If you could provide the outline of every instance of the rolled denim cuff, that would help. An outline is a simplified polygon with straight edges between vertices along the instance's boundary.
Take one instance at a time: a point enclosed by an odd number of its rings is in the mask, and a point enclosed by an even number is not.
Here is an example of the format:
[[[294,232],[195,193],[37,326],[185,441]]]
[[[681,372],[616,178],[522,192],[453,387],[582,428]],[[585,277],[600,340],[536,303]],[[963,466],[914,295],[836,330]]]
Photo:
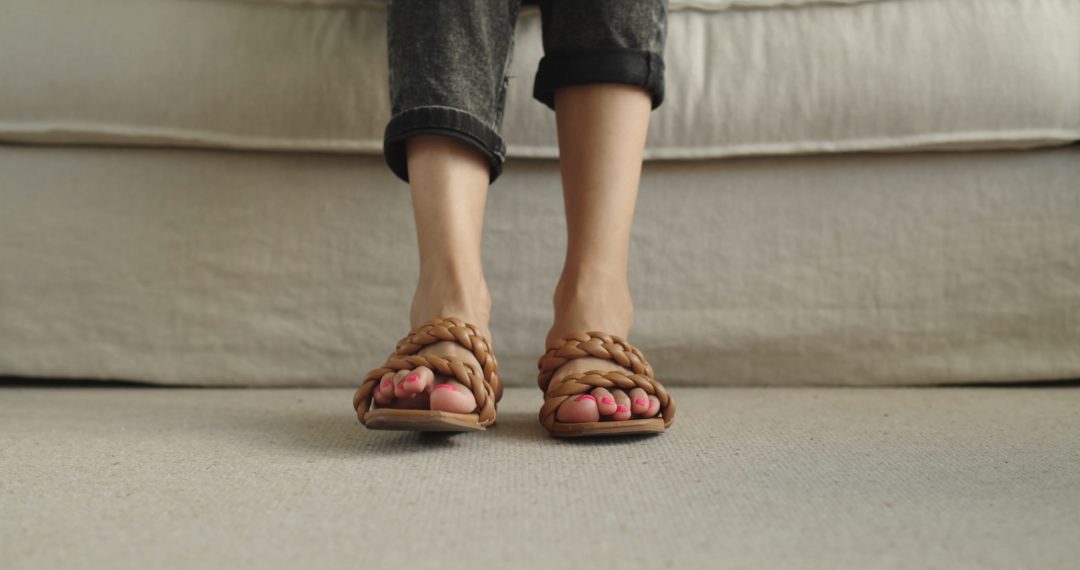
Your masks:
[[[533,97],[555,110],[554,89],[564,86],[597,83],[621,83],[641,86],[649,92],[652,98],[652,109],[656,109],[664,99],[664,63],[662,55],[654,52],[624,48],[611,48],[577,51],[545,55],[540,61],[535,80]]]
[[[501,175],[506,155],[505,144],[499,134],[478,117],[466,111],[452,107],[442,106],[424,106],[411,108],[396,115],[388,122],[384,134],[384,157],[389,167],[402,181],[409,182],[406,151],[406,138],[420,134],[440,134],[456,138],[474,146],[484,154],[490,165],[490,185]]]

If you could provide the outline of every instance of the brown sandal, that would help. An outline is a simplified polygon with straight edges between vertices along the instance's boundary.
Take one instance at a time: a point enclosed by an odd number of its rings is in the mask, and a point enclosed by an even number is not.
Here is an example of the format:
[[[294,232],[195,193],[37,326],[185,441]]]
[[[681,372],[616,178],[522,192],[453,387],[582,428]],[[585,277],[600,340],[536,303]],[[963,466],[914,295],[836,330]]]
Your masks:
[[[496,404],[502,395],[502,386],[498,378],[497,363],[488,340],[480,333],[478,328],[457,318],[435,319],[412,330],[397,343],[395,350],[382,366],[369,372],[354,395],[353,402],[359,421],[370,429],[424,431],[482,431],[495,422]],[[427,365],[436,375],[452,377],[470,390],[478,403],[475,412],[467,414],[430,410],[372,407],[373,393],[379,381],[385,373],[414,368]],[[481,365],[482,371],[458,358],[416,354],[425,346],[444,341],[455,342],[471,351]]]
[[[545,400],[539,414],[540,421],[550,434],[557,437],[660,433],[672,424],[675,414],[675,404],[661,383],[654,378],[652,368],[638,349],[620,337],[595,331],[578,333],[557,342],[538,361],[538,385],[545,393]],[[628,390],[639,387],[658,398],[660,405],[658,416],[652,418],[620,421],[615,420],[577,423],[564,423],[556,420],[556,411],[561,404],[572,396],[590,392],[595,388],[612,388]],[[558,384],[552,384],[551,380],[556,370],[568,361],[585,357],[594,357],[613,361],[631,370],[631,375],[621,371],[601,371],[593,370],[568,374]]]

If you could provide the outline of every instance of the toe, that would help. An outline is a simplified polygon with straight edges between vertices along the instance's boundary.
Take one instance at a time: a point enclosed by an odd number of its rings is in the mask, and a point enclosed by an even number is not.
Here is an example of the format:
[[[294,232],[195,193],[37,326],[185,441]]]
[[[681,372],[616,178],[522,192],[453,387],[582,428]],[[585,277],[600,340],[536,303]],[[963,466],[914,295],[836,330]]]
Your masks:
[[[405,379],[412,374],[412,370],[404,369],[396,372],[393,377],[393,393],[395,398],[400,399],[410,398],[416,394],[405,393],[404,387]]]
[[[598,410],[601,416],[609,416],[615,413],[616,407],[616,403],[610,391],[604,388],[595,388],[590,394],[596,398]]]
[[[423,392],[427,391],[434,381],[434,375],[430,368],[425,366],[421,366],[408,373],[402,382],[402,391],[407,395],[414,396]]]
[[[630,398],[624,390],[613,390],[613,396],[616,403],[616,410],[611,417],[612,420],[621,421],[630,419],[631,415],[631,409],[630,411],[631,402]]]
[[[631,403],[630,408],[632,413],[638,415],[643,415],[647,413],[649,409],[649,403],[648,394],[642,388],[635,388],[629,391],[629,396]]]
[[[378,404],[383,405],[389,404],[393,399],[393,372],[388,372],[381,377],[373,392],[374,399]]]
[[[430,410],[443,411],[457,413],[472,413],[476,407],[476,401],[471,391],[459,382],[435,380],[435,383],[430,393]]]
[[[650,418],[655,417],[659,412],[660,405],[659,404],[659,399],[655,396],[648,396],[649,404],[648,411],[643,414],[643,417]]]
[[[560,405],[556,412],[556,420],[562,422],[570,423],[593,422],[599,421],[600,415],[597,405],[597,398],[590,394],[579,394],[581,395],[571,396]]]

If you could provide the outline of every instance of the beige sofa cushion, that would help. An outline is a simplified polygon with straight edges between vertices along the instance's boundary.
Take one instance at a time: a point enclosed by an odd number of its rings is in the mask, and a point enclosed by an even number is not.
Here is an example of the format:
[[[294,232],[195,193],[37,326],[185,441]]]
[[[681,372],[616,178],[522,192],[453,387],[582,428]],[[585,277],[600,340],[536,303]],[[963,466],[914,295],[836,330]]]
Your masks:
[[[1079,147],[1035,151],[777,158],[648,163],[645,169],[632,243],[631,288],[636,300],[633,339],[668,385],[924,384],[1080,378]],[[356,386],[364,373],[381,363],[408,326],[408,306],[418,267],[409,194],[378,157],[163,149],[0,146],[0,374],[127,379],[171,384]],[[492,328],[504,383],[535,388],[536,366],[552,316],[550,300],[566,246],[558,166],[550,161],[517,161],[507,169],[508,188],[488,196],[483,259],[494,302]]]
[[[756,154],[943,148],[1022,148],[1065,143],[1080,137],[1080,3],[1073,0],[913,0],[882,2],[725,0],[672,3],[667,51],[668,100],[656,113],[649,141],[649,158],[700,158]],[[212,147],[378,153],[389,114],[383,3],[370,1],[102,0],[4,0],[0,18],[0,140],[19,141],[186,145]],[[537,9],[523,10],[504,129],[511,156],[556,157],[552,112],[531,99],[532,78],[541,52]]]

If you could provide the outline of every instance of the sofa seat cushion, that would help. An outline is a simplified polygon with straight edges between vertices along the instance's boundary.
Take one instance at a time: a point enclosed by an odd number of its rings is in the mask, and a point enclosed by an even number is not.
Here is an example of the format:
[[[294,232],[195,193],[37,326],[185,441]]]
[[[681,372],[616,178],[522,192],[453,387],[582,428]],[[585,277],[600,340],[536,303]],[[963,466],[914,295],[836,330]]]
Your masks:
[[[928,0],[840,2],[759,0],[678,2],[672,1],[667,49],[667,100],[654,116],[649,141],[649,158],[705,158],[746,155],[926,149],[1026,148],[1080,140],[1080,3],[1073,0]],[[379,154],[383,129],[389,117],[383,2],[292,0],[4,0],[0,24],[0,140],[51,143],[105,143]],[[512,156],[557,157],[552,112],[531,98],[533,77],[541,52],[538,9],[526,6],[521,15],[503,132]]]

